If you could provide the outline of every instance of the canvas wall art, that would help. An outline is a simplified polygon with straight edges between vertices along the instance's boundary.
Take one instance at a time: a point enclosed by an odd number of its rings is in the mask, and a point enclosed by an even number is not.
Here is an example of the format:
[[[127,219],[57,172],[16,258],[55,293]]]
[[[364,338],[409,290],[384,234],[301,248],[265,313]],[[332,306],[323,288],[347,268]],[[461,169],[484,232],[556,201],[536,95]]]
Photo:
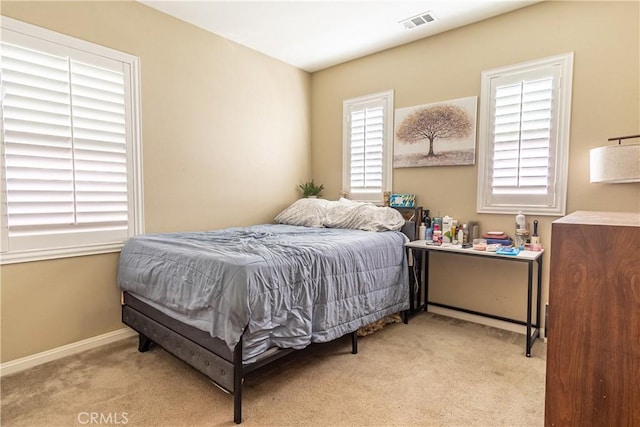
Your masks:
[[[476,96],[404,108],[395,109],[394,150],[394,168],[434,166],[471,165],[475,164],[476,130],[477,98]]]

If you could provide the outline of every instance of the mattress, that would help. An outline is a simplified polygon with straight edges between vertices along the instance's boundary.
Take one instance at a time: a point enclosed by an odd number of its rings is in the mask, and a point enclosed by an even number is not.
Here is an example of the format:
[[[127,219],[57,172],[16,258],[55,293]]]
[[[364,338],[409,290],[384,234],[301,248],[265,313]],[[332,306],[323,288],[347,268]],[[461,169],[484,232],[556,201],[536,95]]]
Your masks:
[[[395,231],[375,232],[346,229],[316,228],[276,224],[254,226],[203,232],[148,234],[129,239],[122,251],[119,262],[117,280],[121,290],[130,292],[144,302],[175,319],[204,331],[224,341],[231,350],[243,338],[243,356],[246,363],[272,347],[302,349],[312,342],[328,342],[385,316],[409,308],[408,277],[404,234]]]

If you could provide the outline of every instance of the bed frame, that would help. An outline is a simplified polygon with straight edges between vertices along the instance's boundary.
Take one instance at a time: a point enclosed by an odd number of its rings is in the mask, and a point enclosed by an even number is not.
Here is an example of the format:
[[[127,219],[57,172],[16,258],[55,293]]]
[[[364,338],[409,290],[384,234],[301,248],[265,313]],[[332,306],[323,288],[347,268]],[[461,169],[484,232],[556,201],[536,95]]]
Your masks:
[[[239,425],[242,421],[242,402],[243,380],[247,374],[267,364],[292,353],[294,349],[273,348],[258,356],[256,360],[248,364],[243,363],[242,337],[232,352],[224,341],[213,337],[208,333],[178,321],[149,305],[127,292],[123,292],[122,322],[139,333],[138,351],[147,352],[152,344],[156,344],[205,375],[224,391],[234,395],[234,422]],[[413,241],[415,223],[407,222],[402,230]],[[351,332],[352,354],[357,354],[357,331]],[[404,323],[408,323],[408,312],[403,312]]]
[[[207,333],[178,321],[139,300],[125,291],[122,309],[122,321],[139,333],[138,351],[143,352],[149,351],[152,344],[156,344],[196,369],[205,375],[224,391],[234,395],[234,423],[239,424],[242,420],[242,398],[243,380],[245,375],[265,365],[291,353],[295,349],[271,349],[257,357],[255,362],[248,364],[243,364],[242,349],[242,337],[232,352],[222,340],[212,337]],[[357,334],[352,332],[352,353],[357,354]]]

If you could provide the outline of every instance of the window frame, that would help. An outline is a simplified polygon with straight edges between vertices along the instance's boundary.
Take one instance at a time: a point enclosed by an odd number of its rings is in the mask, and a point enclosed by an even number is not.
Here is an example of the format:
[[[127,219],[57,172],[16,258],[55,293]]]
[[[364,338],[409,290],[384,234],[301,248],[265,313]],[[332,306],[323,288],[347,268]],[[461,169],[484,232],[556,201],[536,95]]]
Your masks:
[[[479,135],[477,213],[515,214],[519,211],[525,213],[539,215],[561,216],[566,213],[566,198],[568,178],[568,161],[570,134],[573,65],[574,52],[570,52],[481,72],[481,97]],[[533,73],[558,76],[554,79],[553,102],[557,107],[557,111],[552,111],[551,142],[549,158],[553,163],[547,195],[538,197],[532,196],[514,195],[511,201],[497,203],[492,200],[493,142],[493,128],[495,109],[495,91],[492,92],[492,81],[499,79],[513,79],[521,75]],[[547,205],[541,202],[536,204],[530,202],[548,197],[553,201]]]
[[[393,177],[393,144],[394,122],[394,90],[386,90],[379,92],[343,100],[343,151],[342,180],[342,191],[347,194],[350,199],[363,202],[369,202],[379,204],[384,204],[384,193],[391,192]],[[351,191],[351,140],[350,136],[351,132],[351,117],[350,112],[351,108],[379,102],[383,105],[384,110],[383,117],[383,130],[382,191],[374,193],[354,192]]]
[[[129,216],[126,236],[131,237],[144,232],[142,172],[140,69],[140,59],[136,56],[3,16],[0,22],[0,29],[3,41],[11,42],[15,40],[22,40],[17,45],[56,55],[58,48],[64,51],[73,50],[77,56],[81,57],[86,54],[122,62],[125,75],[125,108],[127,182],[127,201]],[[0,170],[1,178],[0,193],[2,197],[0,204],[0,264],[7,264],[117,252],[123,247],[124,241],[102,243],[80,238],[78,242],[67,244],[56,243],[50,246],[24,247],[12,250],[9,237],[5,173],[5,145],[3,135],[0,147]],[[55,239],[55,234],[44,234],[41,239]],[[86,236],[90,237],[92,233],[87,231]],[[0,121],[2,112],[0,108]]]

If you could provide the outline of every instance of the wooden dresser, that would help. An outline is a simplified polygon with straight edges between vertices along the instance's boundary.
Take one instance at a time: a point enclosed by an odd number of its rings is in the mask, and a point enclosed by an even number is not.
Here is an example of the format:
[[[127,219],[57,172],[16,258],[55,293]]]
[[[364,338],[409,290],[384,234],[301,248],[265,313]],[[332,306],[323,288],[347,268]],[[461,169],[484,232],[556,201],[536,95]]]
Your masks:
[[[552,223],[549,295],[547,362],[545,408],[545,426],[640,426],[640,213],[589,212],[578,211]]]

